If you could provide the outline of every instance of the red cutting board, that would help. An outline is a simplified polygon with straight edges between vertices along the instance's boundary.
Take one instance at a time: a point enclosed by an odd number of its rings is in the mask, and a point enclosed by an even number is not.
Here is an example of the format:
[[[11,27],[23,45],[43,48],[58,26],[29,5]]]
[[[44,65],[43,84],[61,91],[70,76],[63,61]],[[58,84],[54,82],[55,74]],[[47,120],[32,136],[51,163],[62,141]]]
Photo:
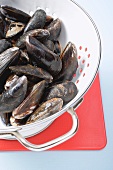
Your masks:
[[[106,139],[106,135],[104,119],[102,103],[101,92],[100,87],[99,76],[97,76],[93,84],[84,97],[84,101],[76,111],[79,119],[79,128],[75,136],[70,139],[62,144],[59,145],[49,150],[98,150],[103,149],[106,145],[107,141]],[[40,144],[46,142],[66,133],[70,129],[72,125],[72,121],[70,116],[68,113],[64,113],[64,114],[54,121],[52,125],[49,126],[46,130],[35,136],[28,139],[31,142],[35,144]],[[3,151],[20,151],[27,150],[17,141],[12,141],[0,140],[0,150]]]

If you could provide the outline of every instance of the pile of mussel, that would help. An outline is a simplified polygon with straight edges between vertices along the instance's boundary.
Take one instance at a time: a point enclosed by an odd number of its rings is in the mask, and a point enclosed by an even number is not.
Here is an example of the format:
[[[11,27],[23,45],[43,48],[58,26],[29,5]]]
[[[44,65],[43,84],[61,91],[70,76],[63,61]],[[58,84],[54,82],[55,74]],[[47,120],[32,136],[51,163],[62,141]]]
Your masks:
[[[78,91],[76,86],[72,81],[73,76],[76,72],[78,66],[77,55],[77,50],[74,44],[69,41],[65,48],[63,51],[59,40],[58,42],[58,37],[60,36],[62,24],[60,18],[54,19],[50,16],[48,16],[44,10],[40,9],[35,12],[32,17],[24,12],[20,10],[13,7],[1,5],[0,8],[0,116],[3,121],[7,126],[11,125],[16,126],[32,123],[38,120],[41,120],[61,110],[63,106],[73,99],[76,96]]]

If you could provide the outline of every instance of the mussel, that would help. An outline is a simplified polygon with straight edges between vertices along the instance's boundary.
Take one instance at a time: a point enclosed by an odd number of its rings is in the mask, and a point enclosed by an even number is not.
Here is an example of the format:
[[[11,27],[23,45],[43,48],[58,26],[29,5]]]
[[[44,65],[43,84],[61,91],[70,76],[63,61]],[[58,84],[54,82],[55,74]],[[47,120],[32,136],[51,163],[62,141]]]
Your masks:
[[[0,53],[4,52],[6,50],[12,46],[12,44],[8,41],[5,39],[1,39],[0,42]]]
[[[53,75],[53,76],[58,74],[61,71],[62,67],[62,63],[60,57],[51,51],[44,45],[36,39],[35,38],[30,36],[31,37],[27,37],[26,40],[26,45],[28,53],[30,57],[30,58],[34,58],[34,59],[37,63],[38,66],[46,70],[52,75]]]
[[[20,48],[21,48],[25,47],[26,37],[29,36],[35,37],[40,40],[43,40],[49,37],[50,35],[49,31],[42,29],[34,29],[36,30],[32,30],[25,33],[20,37],[16,43],[16,46]]]
[[[16,83],[7,90],[3,92],[0,96],[0,113],[9,113],[13,111],[24,99],[26,94],[27,88],[27,80],[26,76],[21,76],[23,77],[18,78],[16,82]]]
[[[61,32],[61,20],[57,18],[57,19],[50,23],[51,24],[46,27],[46,28],[50,33],[49,39],[51,40],[55,40],[53,41],[57,40]]]
[[[20,66],[13,66],[9,67],[10,69],[18,75],[24,75],[28,76],[28,79],[31,80],[36,79],[33,81],[39,81],[43,79],[47,81],[45,82],[51,83],[53,79],[53,78],[48,72],[41,68],[35,67],[29,64],[28,65]]]
[[[58,76],[56,78],[55,76],[55,81],[62,81],[67,80],[71,81],[73,79],[73,75],[75,74],[78,67],[77,52],[77,50],[74,44],[70,42],[69,42],[63,52],[60,57],[62,61],[62,69]]]
[[[40,9],[41,10],[37,10],[32,17],[26,26],[24,32],[28,32],[28,31],[36,29],[40,29],[44,27],[46,20],[46,14],[44,10]]]
[[[26,123],[28,123],[26,124],[32,123],[38,120],[41,120],[49,116],[54,114],[62,109],[63,104],[63,100],[60,98],[54,98],[50,100],[49,100],[44,103],[38,108],[34,111],[36,112],[33,112],[31,116],[29,117]]]
[[[0,76],[4,71],[15,59],[16,58],[18,57],[20,52],[19,53],[19,48],[15,47],[14,47],[7,49],[7,50],[0,54]]]
[[[11,22],[11,23],[8,27],[8,29],[6,33],[6,38],[10,38],[14,36],[23,31],[23,30],[25,26],[25,24],[18,22]]]
[[[26,117],[32,113],[35,108],[39,105],[42,95],[43,95],[46,83],[44,80],[38,83],[39,84],[34,85],[31,92],[23,102],[13,111],[12,116],[16,119],[22,119]]]
[[[49,100],[53,98],[62,98],[64,104],[66,104],[72,100],[76,95],[77,95],[78,91],[76,86],[73,82],[68,81],[58,84],[54,85],[46,90],[46,94],[44,100],[46,100],[44,101]]]
[[[28,23],[28,22],[30,19],[31,18],[30,15],[29,15],[22,11],[13,7],[8,6],[4,5],[1,5],[1,9],[0,9],[2,14],[7,18],[12,20],[15,21],[24,23]]]

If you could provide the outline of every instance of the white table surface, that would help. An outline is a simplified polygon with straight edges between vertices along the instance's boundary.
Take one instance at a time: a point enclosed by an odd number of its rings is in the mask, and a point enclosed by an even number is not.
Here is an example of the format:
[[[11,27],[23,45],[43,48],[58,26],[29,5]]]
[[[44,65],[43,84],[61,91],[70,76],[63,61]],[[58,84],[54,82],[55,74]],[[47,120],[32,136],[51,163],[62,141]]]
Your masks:
[[[83,7],[84,7],[94,20],[95,21],[100,33],[102,41],[102,59],[100,67],[100,75],[102,95],[104,109],[104,113],[107,135],[107,145],[103,150],[99,151],[55,151],[49,152],[51,151],[42,152],[36,153],[38,152],[0,152],[0,170],[59,170],[63,169],[68,170],[113,170],[113,108],[113,52],[113,0],[78,0],[77,2]]]

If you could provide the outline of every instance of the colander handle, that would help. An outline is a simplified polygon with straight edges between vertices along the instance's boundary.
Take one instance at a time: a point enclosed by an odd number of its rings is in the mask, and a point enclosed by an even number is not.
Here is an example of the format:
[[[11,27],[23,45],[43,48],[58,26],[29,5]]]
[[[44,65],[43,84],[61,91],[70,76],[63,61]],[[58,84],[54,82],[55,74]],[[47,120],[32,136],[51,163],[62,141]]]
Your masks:
[[[24,138],[24,137],[17,131],[21,129],[19,128],[14,128],[5,130],[7,129],[4,129],[0,130],[0,134],[10,134],[14,135],[19,142],[26,148],[32,151],[43,151],[49,149],[62,143],[66,141],[72,137],[74,136],[77,131],[78,127],[78,119],[76,114],[73,108],[70,108],[67,112],[71,115],[73,123],[71,130],[65,134],[55,139],[43,144],[37,145],[31,143]]]

